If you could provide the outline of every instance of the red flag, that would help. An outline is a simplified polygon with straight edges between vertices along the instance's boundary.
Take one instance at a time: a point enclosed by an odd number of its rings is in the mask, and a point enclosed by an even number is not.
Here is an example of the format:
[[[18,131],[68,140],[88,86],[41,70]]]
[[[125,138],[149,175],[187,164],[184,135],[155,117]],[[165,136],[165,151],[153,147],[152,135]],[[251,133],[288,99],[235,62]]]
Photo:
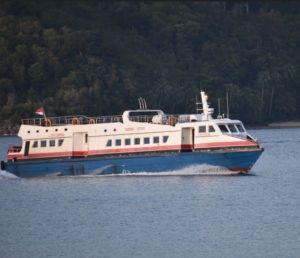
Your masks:
[[[39,108],[38,110],[37,108],[36,114],[43,115],[44,115],[44,113],[43,108]]]

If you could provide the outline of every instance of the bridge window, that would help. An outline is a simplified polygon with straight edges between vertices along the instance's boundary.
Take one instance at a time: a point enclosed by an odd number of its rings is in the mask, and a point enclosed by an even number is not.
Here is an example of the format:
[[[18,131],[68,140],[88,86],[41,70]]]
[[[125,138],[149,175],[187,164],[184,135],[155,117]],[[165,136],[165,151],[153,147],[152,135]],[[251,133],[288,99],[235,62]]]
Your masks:
[[[108,140],[106,146],[107,147],[111,147],[112,145],[112,140]]]
[[[116,142],[116,146],[121,146],[121,139],[117,139]]]
[[[64,141],[64,139],[60,139],[58,142],[58,146],[62,146],[62,145]]]
[[[125,139],[125,145],[130,145],[131,143],[131,139]]]
[[[147,137],[148,138],[144,138],[144,144],[149,144],[150,143],[150,139]]]
[[[34,141],[33,145],[32,146],[33,148],[37,148],[38,146],[38,141]]]
[[[209,126],[209,132],[215,132],[214,126]]]
[[[168,140],[169,136],[163,136],[163,141],[165,144]]]
[[[231,132],[233,133],[237,133],[237,131],[234,125],[232,124],[228,124],[228,126]]]
[[[221,131],[221,132],[226,133],[228,133],[228,129],[227,129],[226,125],[219,125],[221,124],[218,125]]]
[[[155,137],[153,138],[154,142],[155,143],[159,143],[159,137]]]
[[[240,133],[241,132],[245,132],[241,124],[238,124],[236,125]]]
[[[140,138],[136,138],[134,139],[135,141],[135,145],[139,145],[140,143]]]
[[[50,140],[50,147],[56,146],[55,145],[55,140]]]
[[[46,147],[48,145],[46,143],[48,142],[45,141],[41,141],[41,147]]]
[[[206,133],[206,126],[199,126],[199,133]]]

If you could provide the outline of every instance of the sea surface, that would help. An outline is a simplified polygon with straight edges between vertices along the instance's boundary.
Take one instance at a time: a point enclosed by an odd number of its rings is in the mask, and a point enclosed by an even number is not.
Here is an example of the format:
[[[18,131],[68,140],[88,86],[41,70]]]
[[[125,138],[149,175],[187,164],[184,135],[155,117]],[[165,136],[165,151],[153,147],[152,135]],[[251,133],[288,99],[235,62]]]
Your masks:
[[[23,257],[82,257],[145,258],[220,257],[224,258],[241,257],[300,257],[300,129],[268,129],[264,130],[248,130],[249,133],[258,138],[265,150],[259,160],[247,175],[238,175],[221,168],[210,167],[206,165],[187,168],[173,172],[166,172],[160,175],[154,173],[147,175],[143,171],[136,175],[84,176],[68,177],[24,179],[18,178],[7,172],[0,171],[0,258]],[[8,147],[22,144],[19,137],[0,137],[0,160],[5,159]]]

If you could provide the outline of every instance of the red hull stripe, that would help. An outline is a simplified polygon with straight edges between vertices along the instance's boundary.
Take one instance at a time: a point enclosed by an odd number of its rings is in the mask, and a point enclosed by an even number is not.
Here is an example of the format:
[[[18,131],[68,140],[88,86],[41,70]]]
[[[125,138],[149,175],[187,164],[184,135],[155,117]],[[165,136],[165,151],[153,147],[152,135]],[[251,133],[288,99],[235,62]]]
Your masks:
[[[171,150],[184,149],[192,149],[192,145],[187,144],[185,145],[170,145],[164,146],[142,147],[129,148],[109,149],[109,148],[102,150],[78,151],[55,152],[45,153],[41,153],[29,154],[28,156],[24,156],[24,154],[8,154],[6,158],[11,159],[15,157],[20,159],[35,158],[55,157],[64,156],[82,156],[99,154],[122,153],[138,152],[151,151]],[[195,148],[223,147],[238,146],[246,146],[259,145],[256,143],[245,141],[240,141],[242,142],[236,141],[238,142],[225,142],[209,143],[195,144]]]

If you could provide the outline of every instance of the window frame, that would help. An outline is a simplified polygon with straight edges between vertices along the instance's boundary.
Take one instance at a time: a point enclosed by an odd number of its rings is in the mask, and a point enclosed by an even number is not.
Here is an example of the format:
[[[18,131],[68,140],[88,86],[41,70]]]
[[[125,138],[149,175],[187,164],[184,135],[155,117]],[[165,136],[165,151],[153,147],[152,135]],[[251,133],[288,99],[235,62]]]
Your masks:
[[[38,148],[38,141],[34,141],[32,145],[32,148]],[[36,146],[35,147],[35,145],[36,145]]]
[[[61,147],[63,145],[64,141],[64,139],[58,139],[58,147]]]
[[[112,141],[113,140],[109,139],[106,144],[106,147],[112,147]],[[110,146],[109,144],[110,142]]]
[[[241,133],[246,133],[245,129],[242,124],[235,124],[237,129],[238,129],[238,132]],[[240,131],[238,126],[240,126],[243,130],[244,131]]]
[[[211,133],[215,133],[216,131],[214,127],[214,125],[209,125],[208,128],[208,132]],[[210,128],[213,128],[214,131],[210,131]]]
[[[124,140],[125,146],[127,146],[131,145],[131,140],[132,139],[128,138]]]
[[[230,131],[226,124],[218,124],[218,127],[222,134],[223,133],[230,133]],[[228,132],[223,132],[220,127],[221,126],[225,126],[225,127],[227,131]]]
[[[161,137],[157,136],[154,136],[153,139],[153,143],[155,144],[159,144],[159,138]],[[154,142],[157,140],[158,138],[158,142]]]
[[[55,147],[56,145],[56,140],[49,140],[49,147]],[[54,141],[54,145],[51,145],[51,143],[53,143]]]
[[[235,124],[228,124],[227,126],[230,131],[230,133],[239,133],[239,131],[235,126]],[[230,126],[233,126],[234,127],[236,131],[234,132],[231,131]]]
[[[150,137],[144,137],[144,144],[150,144]],[[148,142],[145,141],[147,138]]]
[[[115,142],[115,146],[122,146],[121,143],[121,139],[116,139]],[[116,143],[119,142],[119,144]]]
[[[207,126],[206,125],[204,126],[198,126],[198,133],[206,133]],[[201,132],[200,129],[201,128],[205,128],[205,131]]]
[[[45,140],[41,140],[41,142],[40,146],[43,148],[47,147],[47,141]],[[43,144],[43,143],[45,143],[44,147]]]
[[[140,145],[140,138],[134,138],[134,145]],[[138,144],[137,142],[138,139]]]
[[[169,136],[163,136],[163,143],[167,143],[168,140],[169,139]],[[168,137],[166,138],[166,137]],[[166,139],[166,140],[165,139]]]

